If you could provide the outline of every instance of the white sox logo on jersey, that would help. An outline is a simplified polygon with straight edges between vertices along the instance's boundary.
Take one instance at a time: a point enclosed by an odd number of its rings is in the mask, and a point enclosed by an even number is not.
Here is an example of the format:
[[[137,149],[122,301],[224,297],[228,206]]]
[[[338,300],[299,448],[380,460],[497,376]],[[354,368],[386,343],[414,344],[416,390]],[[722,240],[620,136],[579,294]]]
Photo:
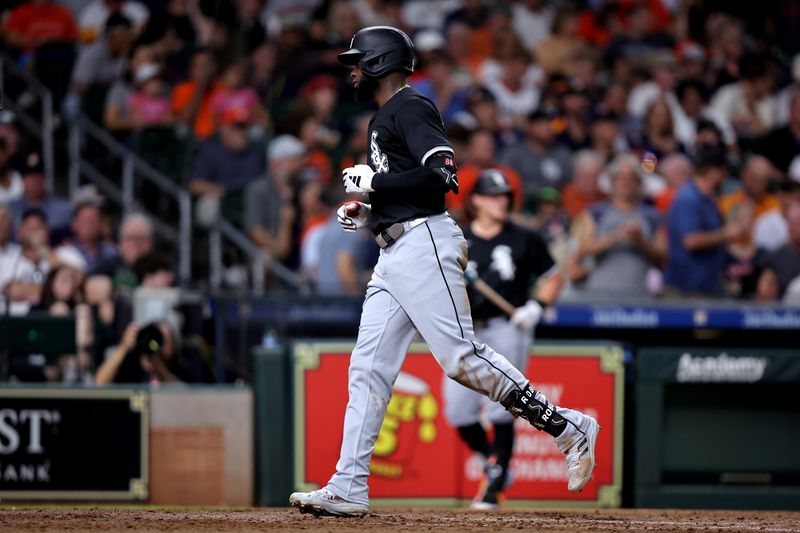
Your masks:
[[[508,281],[514,279],[516,267],[513,261],[511,248],[506,245],[499,245],[494,247],[491,254],[492,261],[489,268],[497,271],[500,277],[504,281]]]
[[[379,173],[389,173],[389,168],[388,157],[382,153],[377,143],[378,131],[373,131],[371,135],[370,144],[370,157],[374,170]]]

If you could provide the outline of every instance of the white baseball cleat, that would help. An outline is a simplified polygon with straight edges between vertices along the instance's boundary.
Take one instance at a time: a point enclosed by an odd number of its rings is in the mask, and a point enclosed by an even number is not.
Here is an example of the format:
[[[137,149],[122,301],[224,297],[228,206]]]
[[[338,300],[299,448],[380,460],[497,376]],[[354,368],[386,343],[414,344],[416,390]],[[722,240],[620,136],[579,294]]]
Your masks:
[[[335,495],[326,488],[322,488],[311,492],[295,492],[290,495],[289,500],[291,505],[298,508],[301,513],[310,513],[317,517],[327,515],[345,517],[363,517],[369,513],[369,509],[368,505],[354,503],[345,500]]]
[[[568,428],[563,435],[556,439],[557,444],[566,457],[568,477],[568,490],[572,492],[580,492],[591,479],[595,464],[595,446],[600,427],[595,419],[587,415],[573,411],[580,416],[579,423],[574,425],[570,423]],[[569,416],[570,422],[576,417]]]

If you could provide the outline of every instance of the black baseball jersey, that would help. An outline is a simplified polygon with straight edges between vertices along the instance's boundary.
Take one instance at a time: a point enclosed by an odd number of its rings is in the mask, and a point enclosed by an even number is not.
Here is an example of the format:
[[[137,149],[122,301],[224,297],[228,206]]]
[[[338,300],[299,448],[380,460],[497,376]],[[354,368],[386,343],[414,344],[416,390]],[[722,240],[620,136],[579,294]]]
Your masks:
[[[487,284],[516,307],[521,307],[529,298],[530,286],[533,279],[546,273],[556,265],[549,252],[546,242],[538,233],[507,221],[500,233],[493,238],[488,240],[476,236],[468,225],[463,229],[469,248],[469,264]],[[473,318],[484,320],[505,314],[498,307],[470,287],[468,292]]]
[[[369,125],[368,152],[368,163],[375,172],[387,175],[380,178],[385,182],[393,180],[393,175],[424,166],[429,157],[439,152],[453,153],[453,149],[445,134],[442,119],[434,104],[412,88],[405,88],[397,93],[376,112]],[[376,234],[396,222],[442,213],[445,209],[445,187],[436,188],[392,188],[377,191],[368,194],[372,208],[369,224],[370,229]]]

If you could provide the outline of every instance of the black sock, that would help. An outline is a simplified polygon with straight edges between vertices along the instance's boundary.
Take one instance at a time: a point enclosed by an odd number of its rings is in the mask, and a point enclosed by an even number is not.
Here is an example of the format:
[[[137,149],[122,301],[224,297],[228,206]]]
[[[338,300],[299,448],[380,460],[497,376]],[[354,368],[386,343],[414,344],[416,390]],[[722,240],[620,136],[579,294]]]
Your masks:
[[[513,452],[514,436],[514,426],[513,422],[499,424],[494,424],[494,441],[492,447],[492,451],[496,459],[496,463],[507,469]]]
[[[479,422],[473,423],[475,424],[457,427],[459,434],[466,444],[474,451],[482,454],[487,458],[489,454],[489,449],[486,432]]]

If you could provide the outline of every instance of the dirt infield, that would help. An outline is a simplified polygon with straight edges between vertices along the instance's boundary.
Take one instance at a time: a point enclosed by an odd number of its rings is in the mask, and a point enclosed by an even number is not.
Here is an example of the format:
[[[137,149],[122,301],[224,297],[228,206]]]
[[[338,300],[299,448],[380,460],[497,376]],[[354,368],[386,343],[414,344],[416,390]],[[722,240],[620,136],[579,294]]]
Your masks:
[[[314,518],[290,509],[257,509],[223,510],[99,508],[68,507],[58,508],[17,507],[5,505],[0,507],[0,531],[29,532],[80,531],[102,532],[123,531],[148,532],[219,531],[261,531],[273,529],[288,532],[314,530],[342,532],[373,530],[399,532],[442,531],[518,531],[531,530],[545,532],[591,531],[734,532],[800,532],[800,512],[708,511],[642,510],[507,510],[497,513],[486,513],[457,509],[377,509],[368,517],[361,519]]]

